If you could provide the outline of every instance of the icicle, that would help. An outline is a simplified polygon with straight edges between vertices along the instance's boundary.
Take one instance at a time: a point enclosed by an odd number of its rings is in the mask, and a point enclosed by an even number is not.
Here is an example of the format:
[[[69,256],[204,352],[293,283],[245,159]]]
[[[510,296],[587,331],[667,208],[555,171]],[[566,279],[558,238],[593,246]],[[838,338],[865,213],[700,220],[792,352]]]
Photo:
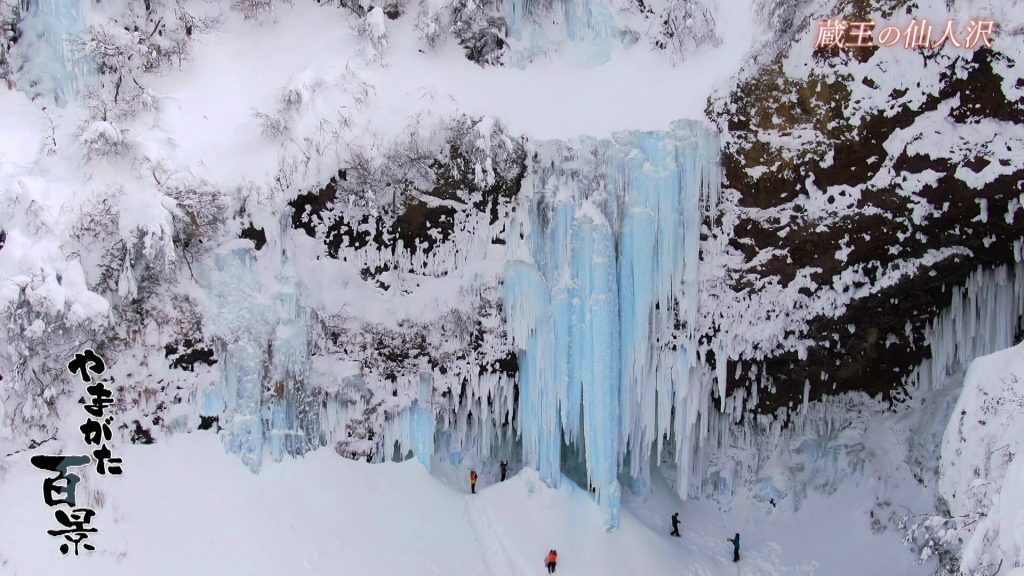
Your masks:
[[[907,379],[909,383],[924,390],[929,390],[942,385],[950,375],[960,372],[975,358],[1012,346],[1024,312],[1024,261],[990,270],[979,269],[969,277],[963,288],[957,286],[953,291],[951,305],[938,315],[930,325],[925,335],[931,349],[931,357]]]
[[[537,469],[545,482],[557,486],[560,479],[560,451],[561,437],[558,422],[558,407],[554,377],[553,337],[548,309],[548,288],[534,264],[514,259],[506,265],[504,283],[506,315],[509,335],[513,343],[519,350],[519,385],[520,393],[519,412],[520,424],[519,431],[522,437],[524,463]]]
[[[138,289],[130,258],[131,252],[129,248],[126,252],[122,270],[118,283],[118,295],[123,301],[136,299]]]
[[[619,318],[614,236],[610,225],[597,207],[585,201],[574,224],[572,262],[578,293],[573,303],[573,319],[572,342],[582,390],[584,437],[588,478],[602,507],[605,527],[610,529],[618,526],[618,510],[620,502],[620,488],[617,480],[619,445]]]
[[[718,394],[720,403],[721,411],[725,413],[725,406],[727,382],[727,367],[728,357],[723,347],[716,348],[715,358],[716,366],[716,381]]]
[[[412,411],[411,434],[411,447],[417,459],[430,471],[431,461],[434,451],[435,416],[432,401],[433,379],[431,373],[421,373],[417,401]]]

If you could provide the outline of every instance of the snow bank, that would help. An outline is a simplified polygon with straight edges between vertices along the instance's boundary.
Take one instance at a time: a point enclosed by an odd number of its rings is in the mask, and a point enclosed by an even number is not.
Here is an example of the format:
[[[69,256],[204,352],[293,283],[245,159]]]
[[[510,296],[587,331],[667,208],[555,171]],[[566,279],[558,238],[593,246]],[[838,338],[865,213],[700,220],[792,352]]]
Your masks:
[[[1023,344],[974,360],[968,370],[961,394],[944,436],[941,455],[940,492],[947,499],[952,517],[977,516],[977,525],[963,544],[960,570],[967,571],[1000,564],[1009,568],[1024,566],[1024,489],[1024,420],[1024,348]]]

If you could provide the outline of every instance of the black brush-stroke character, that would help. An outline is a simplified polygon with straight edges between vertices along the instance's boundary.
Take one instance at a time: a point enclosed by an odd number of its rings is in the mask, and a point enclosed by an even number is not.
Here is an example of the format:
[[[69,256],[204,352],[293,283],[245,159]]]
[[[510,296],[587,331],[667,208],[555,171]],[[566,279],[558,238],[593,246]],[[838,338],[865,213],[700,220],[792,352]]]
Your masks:
[[[84,533],[76,533],[74,534],[68,534],[64,535],[65,540],[74,544],[74,552],[77,557],[79,554],[79,544],[81,544],[84,549],[90,551],[95,550],[95,547],[87,543],[82,542],[88,538],[88,534]],[[61,553],[65,555],[71,550],[67,543],[63,543],[60,547]]]
[[[84,436],[85,442],[90,445],[99,446],[104,440],[109,441],[112,437],[111,431],[109,425],[113,421],[113,417],[109,417],[103,422],[98,421],[90,418],[80,428]]]
[[[78,475],[68,472],[69,468],[86,466],[92,461],[88,455],[65,456],[61,455],[35,455],[29,461],[37,468],[57,473],[57,476],[44,479],[43,486],[44,500],[48,506],[52,507],[63,504],[76,505],[75,493],[77,485],[81,479]],[[54,496],[63,497],[58,499]]]
[[[95,417],[100,418],[104,416],[105,409],[113,404],[112,392],[103,385],[102,381],[86,388],[92,398],[92,402],[83,406],[86,412]]]
[[[67,365],[70,372],[74,374],[79,374],[82,381],[87,383],[93,381],[89,373],[91,371],[97,375],[105,373],[105,364],[102,358],[95,353],[92,349],[87,349],[82,353],[76,353],[73,359]]]
[[[72,510],[70,514],[62,510],[55,511],[55,517],[60,524],[66,528],[62,530],[48,530],[47,533],[53,536],[61,536],[73,533],[94,533],[99,531],[90,525],[91,520],[95,515],[95,511],[87,508],[77,508]]]
[[[104,443],[100,449],[93,451],[93,455],[96,459],[96,469],[99,474],[105,475],[108,470],[111,475],[121,475],[123,471],[121,467],[122,459],[120,458],[111,457],[111,452]]]

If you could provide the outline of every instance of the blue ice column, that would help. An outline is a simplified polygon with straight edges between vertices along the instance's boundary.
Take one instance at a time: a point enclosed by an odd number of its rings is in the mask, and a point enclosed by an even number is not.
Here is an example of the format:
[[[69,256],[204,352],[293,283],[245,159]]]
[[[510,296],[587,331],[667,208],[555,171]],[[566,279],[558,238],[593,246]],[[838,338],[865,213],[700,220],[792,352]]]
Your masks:
[[[583,407],[583,430],[589,483],[595,488],[606,529],[617,527],[619,522],[620,488],[617,478],[619,450],[619,314],[616,276],[615,235],[607,220],[593,204],[586,202],[575,219],[572,242],[572,266],[577,287],[577,295],[573,302],[572,340],[573,344],[573,364],[581,382]]]
[[[572,42],[577,50],[582,50],[583,63],[590,66],[600,65],[610,59],[615,28],[615,21],[611,8],[606,0],[562,0],[563,13],[565,20],[565,37]]]
[[[525,14],[527,0],[506,0],[505,9],[506,7],[506,33],[508,37],[516,40],[521,39],[522,33],[522,25]]]
[[[558,0],[554,3],[531,0],[505,0],[506,35],[517,42],[527,35],[528,41],[522,46],[528,54],[537,51],[544,52],[557,47],[563,50],[563,55],[588,66],[600,65],[609,59],[616,35],[616,23],[614,13],[608,0]],[[527,17],[531,12],[538,16],[554,16],[561,10],[562,31],[549,38],[547,34],[552,30],[532,25]]]
[[[582,387],[578,366],[571,361],[573,304],[578,295],[573,274],[571,256],[573,225],[575,217],[575,204],[565,201],[553,207],[553,217],[546,235],[548,277],[550,281],[550,310],[553,335],[553,378],[551,385],[555,387],[558,394],[562,428],[566,442],[575,443],[580,429],[580,407],[582,403]]]
[[[513,259],[505,265],[504,300],[514,345],[519,349],[519,430],[522,440],[524,464],[538,470],[542,481],[557,487],[560,479],[560,447],[561,439],[556,387],[551,385],[554,380],[554,365],[553,342],[549,310],[547,285],[536,267],[531,263]]]
[[[417,399],[411,410],[410,434],[413,453],[420,462],[429,470],[431,469],[431,462],[434,451],[435,418],[432,401],[433,378],[431,373],[423,371],[420,375],[420,380]]]
[[[266,357],[273,307],[272,302],[262,294],[259,275],[255,267],[255,253],[251,247],[240,246],[227,249],[215,255],[214,266],[208,277],[210,332],[222,341],[220,353],[223,363],[223,379],[205,394],[204,408],[223,406],[220,422],[226,433],[221,436],[227,450],[240,454],[242,461],[255,473],[261,468],[264,438],[263,401],[264,361]]]
[[[302,396],[310,392],[307,386],[311,371],[311,362],[308,344],[308,329],[305,311],[300,302],[300,285],[286,253],[281,252],[282,272],[278,278],[279,289],[274,296],[277,317],[271,340],[271,398],[269,403],[268,443],[274,461],[281,461],[284,454],[301,455],[315,445],[318,431],[308,429],[311,422],[298,422],[299,405],[308,399]],[[282,391],[283,395],[278,396],[277,391]]]
[[[504,277],[506,324],[520,357],[520,425],[525,465],[537,467],[545,478],[556,478],[559,434],[567,442],[583,446],[590,484],[597,490],[608,528],[616,525],[620,494],[618,468],[628,466],[634,491],[648,490],[652,453],[660,453],[667,438],[674,438],[680,474],[680,494],[684,494],[707,427],[700,415],[705,406],[696,354],[698,269],[701,221],[705,202],[714,208],[719,180],[717,138],[698,123],[674,123],[671,131],[620,134],[612,141],[581,140],[570,155],[564,147],[552,146],[552,162],[540,164],[528,183],[509,238],[510,259]],[[549,412],[555,403],[559,408],[561,431]],[[596,172],[597,180],[580,179],[589,170]]]
[[[622,380],[622,412],[623,456],[628,451],[628,468],[636,490],[644,491],[649,481],[651,452],[660,453],[665,439],[675,432],[677,460],[688,475],[689,454],[693,453],[695,410],[702,405],[700,395],[690,391],[690,382],[695,378],[698,277],[700,234],[704,200],[714,203],[719,179],[718,168],[717,139],[698,123],[674,123],[672,131],[637,133],[632,140],[633,151],[622,159],[622,168],[611,175],[623,179],[615,185],[626,191],[620,235],[619,268]],[[675,329],[676,318],[682,321],[681,332]]]
[[[227,449],[238,454],[245,465],[254,473],[260,470],[262,462],[263,440],[263,429],[261,405],[263,374],[262,370],[263,350],[256,342],[247,339],[229,345],[224,355],[224,378],[228,417],[223,441]]]
[[[222,438],[227,449],[240,455],[242,462],[255,472],[260,469],[262,461],[263,439],[262,409],[263,366],[265,339],[256,325],[262,324],[257,302],[243,302],[245,292],[259,286],[257,274],[254,268],[254,255],[251,248],[241,247],[217,255],[212,294],[220,313],[213,320],[219,332],[233,335],[222,354],[224,365],[222,391],[225,401],[225,412],[221,425],[227,430]],[[246,305],[255,307],[245,311]]]
[[[542,480],[552,486],[557,486],[560,480],[561,430],[559,418],[559,387],[556,383],[553,323],[550,311],[550,298],[548,285],[527,248],[519,239],[522,226],[528,227],[523,234],[527,242],[534,241],[529,232],[531,222],[513,222],[510,247],[515,255],[505,264],[503,294],[507,330],[516,349],[519,363],[519,432],[522,442],[524,464],[537,469]],[[535,213],[531,211],[526,218],[530,221]]]
[[[672,335],[677,297],[683,289],[685,237],[689,231],[682,225],[686,212],[697,213],[696,197],[682,185],[677,154],[679,144],[676,133],[646,132],[635,135],[634,152],[624,159],[625,186],[627,193],[621,230],[619,270],[621,323],[622,399],[623,413],[621,432],[627,440],[623,446],[631,446],[629,468],[638,488],[643,489],[648,481],[651,445],[660,451],[662,438],[670,432],[674,373],[670,364],[662,360],[662,349]]]
[[[43,92],[52,94],[58,107],[64,107],[90,71],[89,64],[73,61],[67,47],[71,36],[85,34],[85,0],[33,0],[22,25],[27,66],[24,72],[30,80],[38,83]]]
[[[699,363],[697,354],[700,238],[701,224],[705,213],[715,214],[721,186],[720,147],[718,136],[696,121],[677,121],[671,126],[679,141],[676,150],[676,163],[679,167],[680,191],[683,236],[680,246],[683,265],[681,287],[675,288],[681,308],[679,315],[686,322],[684,341],[676,356],[677,363],[674,367],[675,418],[674,428],[676,439],[677,492],[681,499],[699,491],[700,473],[693,473],[707,429],[708,415],[702,413],[707,407],[707,396],[702,387]]]

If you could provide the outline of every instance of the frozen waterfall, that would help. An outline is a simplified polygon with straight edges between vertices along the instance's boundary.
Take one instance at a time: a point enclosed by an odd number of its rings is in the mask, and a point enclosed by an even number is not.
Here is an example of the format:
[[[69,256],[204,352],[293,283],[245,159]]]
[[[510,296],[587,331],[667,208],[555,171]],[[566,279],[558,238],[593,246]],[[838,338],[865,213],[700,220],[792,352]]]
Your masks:
[[[606,0],[561,0],[553,5],[533,0],[505,0],[505,18],[508,38],[513,40],[511,65],[525,65],[536,56],[556,49],[561,50],[563,57],[587,66],[601,65],[610,58],[614,43],[623,40],[617,28],[613,6]]]
[[[451,370],[396,343],[358,339],[366,328],[355,301],[352,323],[336,325],[353,337],[349,345],[394,354],[403,362],[386,369],[359,361],[343,348],[311,344],[314,313],[290,258],[287,216],[259,252],[249,240],[233,240],[220,247],[203,279],[209,297],[208,328],[217,343],[223,378],[205,392],[199,413],[220,418],[225,445],[257,472],[265,454],[276,460],[327,444],[346,457],[377,461],[414,457],[428,467],[486,471],[499,457],[537,470],[542,480],[555,486],[566,477],[592,490],[608,528],[616,527],[623,488],[645,493],[656,469],[683,498],[698,496],[726,499],[743,485],[768,498],[788,488],[766,480],[761,462],[744,461],[742,453],[773,453],[772,446],[792,445],[816,479],[802,478],[789,489],[832,480],[860,465],[843,445],[843,397],[792,408],[791,419],[747,411],[769,379],[755,364],[748,368],[757,386],[727,394],[727,352],[708,325],[708,309],[698,310],[711,262],[700,263],[702,240],[716,210],[721,180],[718,135],[697,122],[676,122],[668,131],[619,133],[610,138],[532,142],[527,147],[527,169],[514,202],[493,218],[485,212],[465,210],[455,249],[443,246],[416,261],[400,250],[347,247],[341,253],[356,267],[402,264],[412,279],[418,267],[426,278],[462,271],[488,259],[488,275],[467,284],[500,302],[490,317],[458,317],[489,322],[490,345],[472,328],[442,343],[455,355],[470,350],[498,351],[518,369],[480,363]],[[925,389],[940,383],[974,357],[1013,342],[1024,310],[1024,262],[976,273],[962,288],[951,288],[952,307],[938,315],[926,335],[933,354],[910,379],[912,387]]]
[[[25,36],[22,49],[26,63],[23,73],[31,86],[35,84],[35,90],[42,94],[53,95],[57,106],[64,107],[90,73],[90,66],[83,60],[74,56],[69,48],[69,42],[73,37],[84,33],[86,28],[86,0],[35,0],[29,3],[29,10],[21,26]]]
[[[215,265],[204,280],[210,293],[209,313],[210,331],[217,339],[224,365],[221,381],[205,392],[200,412],[204,416],[218,416],[225,431],[224,442],[229,451],[239,454],[243,462],[255,472],[260,469],[265,448],[276,462],[286,454],[299,455],[319,444],[319,403],[311,396],[311,360],[308,345],[308,311],[301,303],[300,284],[292,268],[288,254],[277,241],[270,242],[264,250],[276,252],[272,258],[259,259],[250,240],[234,240],[221,247],[215,257]]]
[[[698,371],[695,336],[700,230],[706,205],[716,200],[720,181],[717,137],[698,123],[676,123],[670,132],[620,133],[614,139],[542,144],[524,187],[511,239],[504,281],[508,332],[519,353],[519,417],[524,463],[537,468],[546,481],[557,482],[562,444],[581,446],[589,482],[605,512],[606,526],[614,527],[618,520],[620,467],[643,486],[648,478],[652,454],[660,452],[667,438],[673,437],[682,478],[689,478],[688,462],[698,436],[695,425],[708,395],[690,390]]]

